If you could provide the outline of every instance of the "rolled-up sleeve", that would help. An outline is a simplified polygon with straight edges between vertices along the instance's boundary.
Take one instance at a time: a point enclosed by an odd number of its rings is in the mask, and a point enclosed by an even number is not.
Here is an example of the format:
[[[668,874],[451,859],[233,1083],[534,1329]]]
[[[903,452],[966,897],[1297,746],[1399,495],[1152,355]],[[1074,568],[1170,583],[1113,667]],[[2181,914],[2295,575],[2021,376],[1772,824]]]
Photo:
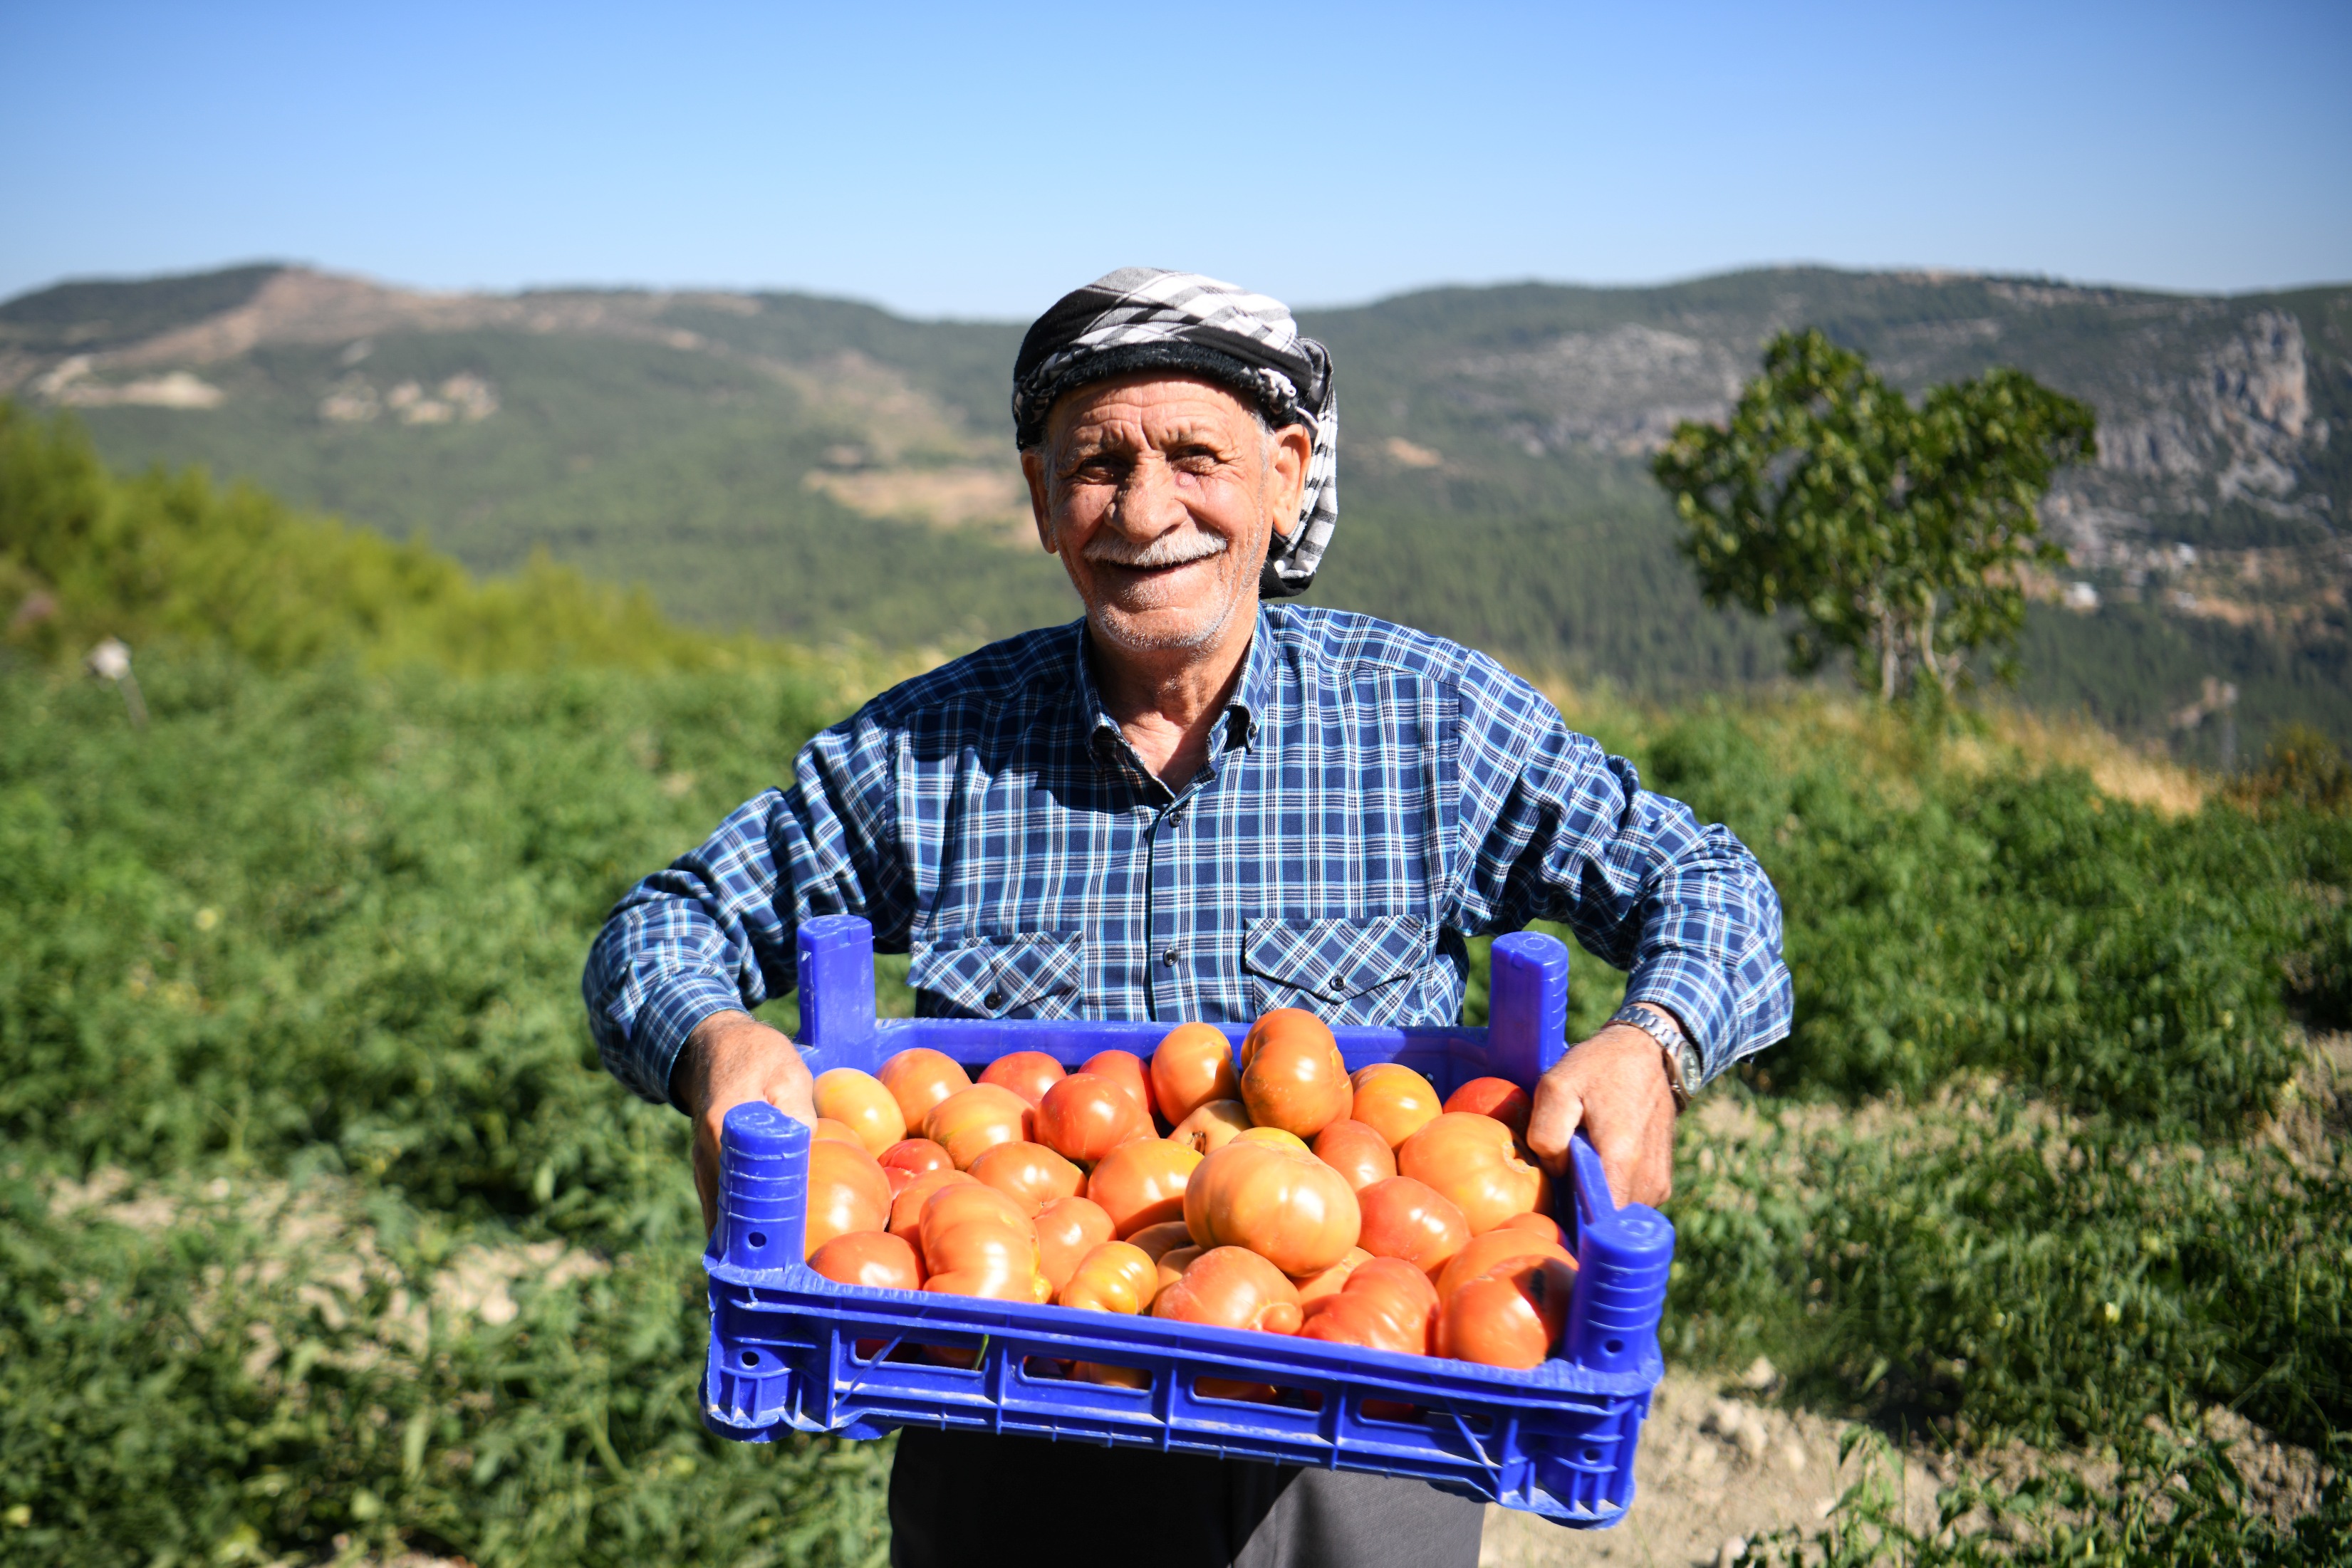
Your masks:
[[[1455,760],[1460,782],[1458,928],[1474,933],[1512,931],[1537,918],[1564,922],[1591,953],[1630,974],[1626,999],[1650,1001],[1673,1012],[1691,1033],[1709,1078],[1789,1033],[1792,1005],[1778,895],[1754,856],[1727,828],[1699,823],[1688,806],[1643,789],[1634,766],[1572,731],[1541,694],[1488,660],[1473,655],[1461,681]]]
[[[767,789],[731,813],[704,843],[633,887],[614,907],[592,948],[582,983],[593,1036],[605,1068],[637,1095],[666,1103],[676,1057],[694,1026],[718,1011],[751,1008],[792,989],[795,977],[795,935],[802,921],[823,915],[852,913],[874,922],[878,946],[903,945],[912,909],[901,858],[893,852],[895,734],[863,714],[814,737],[798,755],[790,786]]]

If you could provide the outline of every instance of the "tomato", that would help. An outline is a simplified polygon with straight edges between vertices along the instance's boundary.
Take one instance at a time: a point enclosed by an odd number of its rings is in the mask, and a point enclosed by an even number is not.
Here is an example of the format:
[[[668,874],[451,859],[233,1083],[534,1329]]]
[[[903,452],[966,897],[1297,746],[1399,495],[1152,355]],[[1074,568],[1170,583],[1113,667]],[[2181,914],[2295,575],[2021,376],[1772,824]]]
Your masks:
[[[1043,1145],[1024,1142],[999,1145],[983,1153],[970,1168],[970,1175],[1019,1200],[1033,1216],[1053,1202],[1084,1193],[1086,1173]]]
[[[1514,1215],[1549,1208],[1549,1184],[1538,1167],[1518,1157],[1508,1128],[1498,1121],[1475,1113],[1446,1113],[1427,1124],[1396,1150],[1400,1173],[1427,1184],[1460,1206],[1473,1235],[1483,1234]]]
[[[1433,1322],[1440,1308],[1440,1297],[1428,1274],[1402,1260],[1372,1258],[1349,1276],[1349,1288],[1358,1296],[1378,1291],[1394,1297],[1401,1308]]]
[[[1286,1275],[1312,1275],[1338,1261],[1357,1242],[1360,1218],[1356,1197],[1339,1173],[1314,1157],[1267,1145],[1236,1141],[1205,1157],[1185,1186],[1183,1214],[1192,1239],[1204,1248],[1245,1247]]]
[[[1232,1141],[1265,1144],[1301,1155],[1311,1155],[1311,1150],[1306,1141],[1292,1134],[1276,1127],[1264,1126],[1251,1126],[1236,1134]]]
[[[970,1270],[951,1270],[928,1276],[922,1288],[929,1292],[946,1293],[1042,1305],[1051,1301],[1051,1286],[1040,1272],[1023,1273],[1017,1267],[999,1267],[992,1264]],[[964,1359],[950,1361],[951,1364],[971,1365],[970,1353],[964,1353]]]
[[[926,1138],[916,1137],[900,1140],[877,1157],[885,1169],[900,1168],[916,1175],[953,1168],[952,1163],[944,1148]]]
[[[835,1068],[818,1075],[814,1085],[814,1106],[819,1117],[836,1119],[853,1129],[870,1153],[878,1155],[908,1134],[908,1119],[892,1092],[878,1078],[856,1069]]]
[[[858,1231],[877,1231],[885,1229],[892,1202],[888,1184],[878,1165],[856,1143],[824,1140],[810,1144],[803,1259],[836,1237]]]
[[[1447,1297],[1439,1319],[1438,1354],[1491,1365],[1526,1369],[1539,1365],[1559,1340],[1573,1284],[1573,1270],[1557,1259],[1519,1259],[1512,1265],[1467,1281]]]
[[[923,1123],[923,1135],[945,1148],[954,1167],[966,1170],[986,1150],[1000,1144],[1028,1141],[1034,1113],[1030,1104],[1011,1090],[998,1084],[980,1084],[960,1091],[933,1107]]]
[[[1172,1123],[1180,1124],[1198,1106],[1211,1101],[1238,1099],[1238,1079],[1230,1041],[1222,1030],[1203,1023],[1180,1024],[1160,1040],[1150,1060],[1148,1070],[1159,1113]]]
[[[1191,1176],[1202,1161],[1202,1155],[1184,1145],[1167,1140],[1148,1139],[1118,1146],[1096,1166],[1088,1179],[1085,1195],[1108,1212],[1122,1239],[1145,1228],[1180,1218],[1183,1214],[1184,1194]]]
[[[1352,1095],[1341,1057],[1328,1030],[1310,1015],[1294,1009],[1279,1009],[1262,1018],[1245,1043],[1246,1060],[1241,1074],[1241,1095],[1254,1124],[1280,1128],[1309,1140],[1328,1124],[1349,1115]],[[1290,1021],[1275,1024],[1287,1014]]]
[[[920,1224],[920,1248],[928,1291],[1041,1302],[1050,1299],[1051,1289],[1039,1269],[1037,1235],[1033,1222],[1014,1199],[985,1185],[973,1182],[941,1186],[926,1203]]]
[[[1034,1107],[1039,1103],[1047,1090],[1065,1076],[1066,1070],[1050,1054],[1032,1051],[1009,1053],[987,1064],[979,1074],[978,1082],[1000,1085],[1014,1092]]]
[[[1178,1281],[1204,1252],[1198,1245],[1188,1245],[1167,1249],[1156,1260],[1158,1289],[1162,1291]]]
[[[837,1236],[814,1250],[807,1259],[808,1266],[822,1277],[843,1284],[884,1289],[912,1291],[921,1289],[923,1274],[914,1248],[902,1238],[880,1231],[859,1231]]]
[[[969,1178],[964,1183],[944,1184],[927,1197],[919,1222],[919,1232],[927,1239],[924,1247],[927,1268],[931,1266],[928,1238],[971,1224],[994,1225],[1034,1239],[1034,1219],[1019,1201],[998,1190]]]
[[[1141,1249],[1150,1256],[1156,1260],[1173,1249],[1192,1246],[1189,1231],[1181,1219],[1159,1223],[1139,1229],[1123,1239]]]
[[[1533,1233],[1519,1228],[1499,1228],[1472,1239],[1444,1266],[1436,1278],[1436,1289],[1441,1300],[1449,1298],[1462,1284],[1521,1259],[1552,1258],[1574,1269],[1574,1260],[1559,1247]]]
[[[1040,1269],[1058,1294],[1087,1254],[1102,1244],[1111,1241],[1113,1228],[1108,1213],[1085,1197],[1066,1197],[1047,1205],[1036,1217]]]
[[[1124,1143],[1154,1136],[1150,1116],[1129,1087],[1110,1076],[1083,1071],[1062,1078],[1045,1092],[1034,1115],[1038,1141],[1069,1159],[1093,1164]]]
[[[1565,1246],[1565,1237],[1559,1224],[1547,1214],[1529,1212],[1512,1216],[1502,1222],[1496,1228],[1524,1230],[1533,1233],[1556,1245]]]
[[[894,1202],[916,1179],[917,1173],[898,1167],[886,1166],[882,1168]]]
[[[1459,1206],[1422,1181],[1397,1176],[1367,1186],[1357,1194],[1363,1221],[1359,1243],[1374,1255],[1402,1260],[1433,1276],[1470,1240],[1469,1226]]]
[[[1440,1100],[1433,1085],[1417,1071],[1397,1063],[1373,1063],[1359,1070],[1352,1077],[1353,1094],[1348,1117],[1373,1127],[1393,1149],[1440,1113]]]
[[[1483,1114],[1503,1123],[1511,1129],[1516,1138],[1524,1139],[1532,1105],[1528,1092],[1507,1080],[1495,1077],[1482,1077],[1465,1082],[1446,1099],[1443,1108],[1445,1113]]]
[[[1081,1072],[1108,1077],[1129,1088],[1142,1104],[1149,1124],[1157,1114],[1159,1108],[1149,1071],[1141,1059],[1130,1051],[1114,1049],[1103,1051],[1087,1061],[1080,1069]]]
[[[1301,1336],[1406,1354],[1431,1354],[1439,1303],[1436,1292],[1423,1271],[1398,1259],[1372,1259],[1354,1270],[1341,1291],[1307,1306]]]
[[[971,1086],[971,1081],[962,1067],[935,1049],[915,1047],[897,1052],[883,1063],[877,1076],[898,1102],[906,1127],[919,1130],[929,1110],[954,1093]]]
[[[1371,1254],[1360,1247],[1351,1248],[1340,1260],[1318,1273],[1293,1278],[1303,1308],[1320,1299],[1338,1293],[1357,1267],[1371,1259]]]
[[[1302,1319],[1295,1286],[1267,1260],[1241,1247],[1224,1246],[1204,1250],[1172,1285],[1163,1288],[1153,1303],[1152,1315],[1164,1319],[1283,1333],[1295,1333]]]
[[[1293,1008],[1275,1009],[1260,1016],[1244,1036],[1238,1061],[1239,1069],[1245,1073],[1252,1060],[1264,1046],[1276,1040],[1291,1039],[1337,1047],[1328,1027],[1308,1010]]]
[[[862,1136],[848,1124],[835,1119],[819,1116],[812,1131],[812,1141],[834,1141],[848,1144],[870,1154]]]
[[[1393,1154],[1384,1137],[1366,1124],[1349,1118],[1333,1122],[1318,1134],[1312,1147],[1316,1156],[1339,1172],[1352,1188],[1360,1193],[1365,1186],[1397,1175]]]
[[[1195,1107],[1171,1131],[1170,1140],[1185,1145],[1203,1155],[1225,1145],[1252,1126],[1246,1107],[1237,1099],[1208,1101]]]
[[[968,1174],[950,1168],[942,1171],[927,1172],[914,1177],[906,1188],[895,1196],[891,1204],[888,1231],[919,1246],[919,1226],[924,1207],[932,1195],[944,1186],[961,1184],[977,1185],[975,1178]]]
[[[1139,1316],[1149,1307],[1159,1291],[1156,1262],[1133,1244],[1113,1240],[1095,1245],[1078,1260],[1056,1297],[1061,1306]]]

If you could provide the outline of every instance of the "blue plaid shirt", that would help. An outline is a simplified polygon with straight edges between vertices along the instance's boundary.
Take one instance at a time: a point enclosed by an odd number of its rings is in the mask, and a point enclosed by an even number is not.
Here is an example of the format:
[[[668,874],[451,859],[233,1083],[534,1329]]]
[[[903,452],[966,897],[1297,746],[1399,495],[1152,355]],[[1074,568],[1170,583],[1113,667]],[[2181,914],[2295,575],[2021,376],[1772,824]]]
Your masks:
[[[1174,791],[1146,770],[1097,697],[1082,621],[1001,642],[887,692],[803,748],[790,779],[732,812],[709,841],[623,897],[593,947],[583,987],[604,1064],[637,1094],[665,1102],[675,1055],[696,1023],[716,1011],[754,1007],[794,984],[797,924],[827,914],[864,915],[884,950],[912,953],[909,978],[927,1016],[1244,1021],[1275,1006],[1303,1006],[1333,1023],[1456,1023],[1467,975],[1466,936],[1514,931],[1537,917],[1564,921],[1594,954],[1632,973],[1626,999],[1656,1001],[1684,1020],[1710,1075],[1786,1034],[1792,1008],[1777,896],[1759,864],[1730,832],[1640,787],[1633,767],[1571,731],[1548,700],[1488,658],[1445,641],[1359,615],[1278,603],[1262,608],[1246,662],[1202,774]]]

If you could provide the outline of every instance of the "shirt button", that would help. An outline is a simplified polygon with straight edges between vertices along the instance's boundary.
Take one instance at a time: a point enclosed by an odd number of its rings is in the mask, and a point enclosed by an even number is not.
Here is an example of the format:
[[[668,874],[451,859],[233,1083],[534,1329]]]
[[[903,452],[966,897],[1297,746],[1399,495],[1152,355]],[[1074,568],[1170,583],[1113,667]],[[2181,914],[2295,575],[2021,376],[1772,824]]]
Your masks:
[[[1004,999],[1003,993],[1000,990],[992,990],[984,997],[984,1006],[990,1009],[995,1009],[1003,1006]]]
[[[1344,982],[1342,977],[1335,975],[1329,978],[1327,984],[1327,988],[1336,996],[1344,992]]]
[[[1164,966],[1171,968],[1177,966],[1179,959],[1179,949],[1171,945],[1161,956],[1161,961]]]

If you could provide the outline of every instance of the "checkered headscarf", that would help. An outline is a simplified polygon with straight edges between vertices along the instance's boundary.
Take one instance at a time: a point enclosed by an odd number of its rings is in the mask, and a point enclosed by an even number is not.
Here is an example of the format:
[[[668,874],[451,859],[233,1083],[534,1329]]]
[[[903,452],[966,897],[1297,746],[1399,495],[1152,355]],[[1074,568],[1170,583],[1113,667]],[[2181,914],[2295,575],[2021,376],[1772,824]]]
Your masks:
[[[1030,327],[1016,359],[1012,405],[1018,445],[1025,451],[1041,442],[1048,413],[1058,397],[1078,386],[1137,371],[1165,369],[1213,380],[1258,406],[1276,428],[1305,423],[1313,429],[1313,444],[1297,528],[1274,540],[1260,584],[1264,598],[1293,596],[1311,585],[1336,523],[1336,411],[1329,357],[1322,344],[1300,335],[1287,308],[1274,299],[1197,274],[1127,267],[1063,297]]]

